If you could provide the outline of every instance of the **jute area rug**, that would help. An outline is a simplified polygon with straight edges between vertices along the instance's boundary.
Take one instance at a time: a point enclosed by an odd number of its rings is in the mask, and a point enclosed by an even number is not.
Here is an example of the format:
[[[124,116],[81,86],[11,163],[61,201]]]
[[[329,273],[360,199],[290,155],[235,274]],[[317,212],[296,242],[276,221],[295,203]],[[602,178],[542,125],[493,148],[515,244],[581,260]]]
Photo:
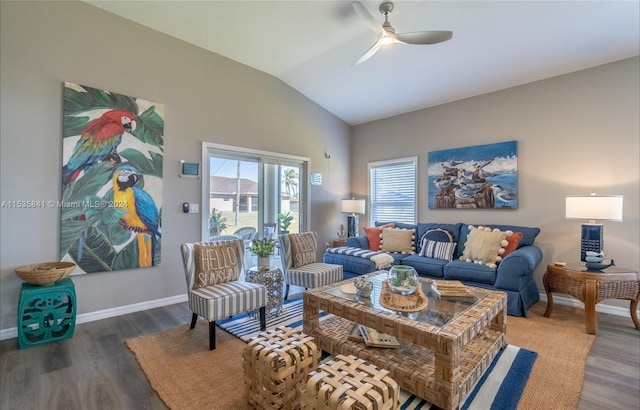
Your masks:
[[[200,408],[221,409],[249,409],[243,380],[242,351],[246,345],[243,341],[220,329],[216,329],[217,347],[212,353],[208,349],[208,324],[200,319],[194,329],[190,331],[188,323],[165,331],[128,340],[126,344],[134,354],[151,385],[168,407],[175,410]],[[537,352],[538,356],[517,409],[576,409],[584,378],[585,361],[595,336],[585,334],[584,314],[579,310],[556,305],[551,319],[542,317],[547,304],[539,302],[530,309],[527,318],[508,317],[507,343]]]

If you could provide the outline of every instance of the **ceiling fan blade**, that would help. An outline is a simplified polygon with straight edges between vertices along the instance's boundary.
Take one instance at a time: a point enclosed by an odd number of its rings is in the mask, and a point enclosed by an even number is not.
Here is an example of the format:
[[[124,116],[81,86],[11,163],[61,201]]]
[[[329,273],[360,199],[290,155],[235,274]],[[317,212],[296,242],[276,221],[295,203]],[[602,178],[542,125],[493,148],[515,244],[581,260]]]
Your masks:
[[[371,57],[377,52],[380,47],[380,46],[379,42],[377,42],[362,55],[359,60],[358,60],[352,65],[354,66],[362,63],[367,60]]]
[[[381,36],[384,35],[384,30],[382,26],[369,12],[362,4],[358,2],[353,2],[352,6],[355,11],[375,33]]]
[[[451,39],[453,34],[451,31],[424,31],[420,32],[401,33],[395,35],[395,39],[400,42],[408,44],[434,44],[446,41]]]

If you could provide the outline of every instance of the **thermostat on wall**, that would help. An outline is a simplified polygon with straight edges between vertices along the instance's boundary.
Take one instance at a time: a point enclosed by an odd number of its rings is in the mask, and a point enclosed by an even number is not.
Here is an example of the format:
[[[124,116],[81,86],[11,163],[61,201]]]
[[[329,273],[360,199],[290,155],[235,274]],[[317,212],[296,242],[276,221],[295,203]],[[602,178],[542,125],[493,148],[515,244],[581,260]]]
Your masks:
[[[180,163],[180,177],[196,178],[200,178],[200,163],[192,163],[181,160]]]

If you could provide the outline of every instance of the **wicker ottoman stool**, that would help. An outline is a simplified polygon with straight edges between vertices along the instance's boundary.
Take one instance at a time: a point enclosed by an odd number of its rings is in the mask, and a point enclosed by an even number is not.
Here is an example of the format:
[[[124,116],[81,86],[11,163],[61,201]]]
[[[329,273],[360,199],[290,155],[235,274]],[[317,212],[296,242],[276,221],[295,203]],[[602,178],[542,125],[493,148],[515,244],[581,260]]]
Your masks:
[[[307,378],[304,400],[306,408],[322,410],[327,409],[335,410],[340,409],[370,409],[383,410],[399,408],[399,398],[400,390],[398,384],[388,375],[390,371],[379,369],[365,361],[352,356],[337,355],[333,360],[320,365],[317,371],[310,372]]]
[[[320,361],[321,351],[317,346],[314,339],[301,332],[285,327],[280,327],[261,333],[249,341],[248,345],[243,352],[244,379],[248,389],[249,404],[255,408],[266,409],[288,409],[301,408],[303,400],[301,390],[305,382],[308,372],[316,369]]]

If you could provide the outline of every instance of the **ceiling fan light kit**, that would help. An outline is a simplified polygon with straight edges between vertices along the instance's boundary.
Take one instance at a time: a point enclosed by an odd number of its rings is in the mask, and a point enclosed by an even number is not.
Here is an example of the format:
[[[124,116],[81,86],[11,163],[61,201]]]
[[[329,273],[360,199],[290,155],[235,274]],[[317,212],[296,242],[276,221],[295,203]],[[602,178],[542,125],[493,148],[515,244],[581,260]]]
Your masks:
[[[357,2],[352,4],[355,11],[378,36],[377,40],[372,47],[363,54],[353,65],[357,65],[362,63],[372,57],[378,50],[382,46],[394,43],[399,43],[421,45],[435,44],[452,39],[452,31],[426,31],[403,33],[396,34],[395,30],[389,21],[389,16],[395,5],[391,2],[384,2],[379,5],[379,11],[384,17],[384,22],[381,24],[373,17],[361,3]]]

